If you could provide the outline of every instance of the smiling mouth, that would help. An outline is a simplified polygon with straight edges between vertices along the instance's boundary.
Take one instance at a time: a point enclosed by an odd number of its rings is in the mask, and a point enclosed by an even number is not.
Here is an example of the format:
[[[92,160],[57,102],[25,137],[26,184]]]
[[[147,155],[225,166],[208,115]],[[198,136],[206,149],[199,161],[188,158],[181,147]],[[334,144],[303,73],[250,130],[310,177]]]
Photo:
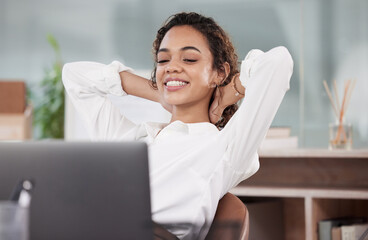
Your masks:
[[[184,86],[188,84],[188,82],[182,81],[169,81],[165,83],[165,86]]]
[[[189,84],[189,82],[181,80],[182,79],[167,79],[167,80],[164,84],[166,89],[169,91],[175,91],[179,90],[183,88]]]

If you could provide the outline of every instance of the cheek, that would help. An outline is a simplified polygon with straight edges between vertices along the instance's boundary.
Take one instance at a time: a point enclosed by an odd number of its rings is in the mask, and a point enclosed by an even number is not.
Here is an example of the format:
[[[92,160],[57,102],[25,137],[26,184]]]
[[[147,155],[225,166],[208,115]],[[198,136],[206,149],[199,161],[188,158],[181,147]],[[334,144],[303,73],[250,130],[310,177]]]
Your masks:
[[[202,71],[198,71],[199,77],[202,81],[200,82],[204,85],[209,86],[213,81],[216,75],[215,76],[215,71],[210,67],[207,66],[203,68]]]
[[[157,84],[162,83],[163,79],[163,74],[164,72],[162,67],[157,67],[156,70],[156,80]]]

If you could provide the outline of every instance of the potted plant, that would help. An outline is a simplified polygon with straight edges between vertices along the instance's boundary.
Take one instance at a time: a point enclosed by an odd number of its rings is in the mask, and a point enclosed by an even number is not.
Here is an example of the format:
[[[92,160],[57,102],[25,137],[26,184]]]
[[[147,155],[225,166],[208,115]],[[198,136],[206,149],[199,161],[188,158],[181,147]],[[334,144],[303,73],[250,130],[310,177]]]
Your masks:
[[[41,99],[35,108],[34,117],[34,125],[39,131],[39,138],[49,138],[64,139],[64,117],[65,97],[64,88],[62,82],[62,63],[60,49],[59,45],[55,38],[50,34],[48,34],[47,37],[48,42],[54,50],[55,54],[55,60],[51,68],[50,67],[45,69],[45,74],[40,84],[40,93]]]

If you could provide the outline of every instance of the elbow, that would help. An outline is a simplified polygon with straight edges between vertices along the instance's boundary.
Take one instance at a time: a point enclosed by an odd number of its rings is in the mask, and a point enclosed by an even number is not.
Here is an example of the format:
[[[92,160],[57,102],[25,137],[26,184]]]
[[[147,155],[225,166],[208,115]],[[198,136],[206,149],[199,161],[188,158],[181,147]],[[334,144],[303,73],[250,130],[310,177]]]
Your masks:
[[[277,66],[283,70],[291,74],[293,71],[293,69],[294,63],[291,55],[287,48],[283,46],[280,46],[273,49],[275,52],[274,57],[275,55],[274,61]]]
[[[72,70],[72,63],[67,63],[63,65],[62,72],[62,80],[65,87],[65,83],[66,84],[68,79],[70,79],[70,77]]]
[[[291,74],[293,72],[293,68],[294,64],[292,57],[290,53],[286,47],[281,46],[280,49],[280,61],[283,66],[284,64],[284,68]]]
[[[281,47],[277,47],[274,49],[276,52],[274,61],[277,68],[277,69],[281,75],[281,80],[285,81],[285,91],[289,90],[290,88],[290,81],[293,71],[294,63],[291,55],[287,48],[283,46],[279,46]]]
[[[62,81],[66,89],[71,87],[71,85],[73,85],[77,83],[80,78],[83,74],[82,70],[81,72],[82,66],[81,62],[70,62],[72,63],[67,63],[63,65],[62,72]]]

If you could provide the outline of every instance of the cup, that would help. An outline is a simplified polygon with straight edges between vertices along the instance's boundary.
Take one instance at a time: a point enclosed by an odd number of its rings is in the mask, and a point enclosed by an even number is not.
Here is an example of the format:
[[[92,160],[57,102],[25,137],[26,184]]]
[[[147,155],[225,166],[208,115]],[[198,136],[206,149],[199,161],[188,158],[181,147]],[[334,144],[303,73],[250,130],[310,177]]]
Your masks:
[[[25,207],[21,207],[18,203],[10,201],[0,201],[0,240],[29,240],[29,209]]]
[[[350,123],[340,122],[336,122],[334,123],[330,123],[329,126],[329,148],[330,150],[337,149],[343,149],[348,150],[352,149],[352,127]]]

